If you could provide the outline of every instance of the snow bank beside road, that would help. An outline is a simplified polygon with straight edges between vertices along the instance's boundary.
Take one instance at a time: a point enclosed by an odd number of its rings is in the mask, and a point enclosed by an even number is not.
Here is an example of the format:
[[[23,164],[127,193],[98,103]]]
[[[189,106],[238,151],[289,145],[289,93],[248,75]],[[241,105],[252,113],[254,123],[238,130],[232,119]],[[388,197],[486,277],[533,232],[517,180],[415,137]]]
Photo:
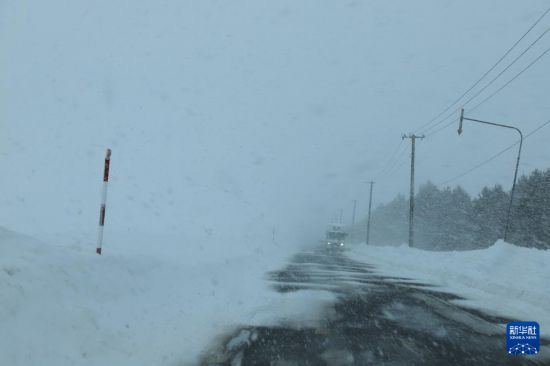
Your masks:
[[[51,246],[0,228],[0,365],[23,365],[59,366],[68,365],[196,365],[196,357],[214,337],[240,323],[246,323],[257,316],[256,308],[269,307],[279,296],[268,288],[263,275],[266,271],[280,267],[287,257],[275,248],[229,258],[202,253],[211,261],[201,261],[201,257],[189,252],[186,258],[182,253],[166,258],[108,252],[100,257],[95,254],[93,246]]]
[[[525,321],[532,320],[539,322],[541,329],[541,336],[550,337],[550,251],[519,247],[498,240],[494,245],[487,249],[467,251],[436,252],[410,248],[404,245],[399,247],[389,247],[357,245],[351,246],[347,255],[354,259],[375,265],[378,271],[390,275],[408,277],[419,281],[437,285],[448,291],[464,297],[459,303],[513,319]]]

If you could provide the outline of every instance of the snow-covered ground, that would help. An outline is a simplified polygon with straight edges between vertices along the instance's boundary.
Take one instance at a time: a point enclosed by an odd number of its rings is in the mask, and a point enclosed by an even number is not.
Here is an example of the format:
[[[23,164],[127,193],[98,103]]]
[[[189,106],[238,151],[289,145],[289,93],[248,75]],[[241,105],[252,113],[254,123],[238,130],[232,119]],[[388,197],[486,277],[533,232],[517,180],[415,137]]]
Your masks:
[[[405,277],[440,286],[441,290],[452,292],[466,299],[458,301],[464,305],[485,310],[491,314],[495,314],[521,321],[537,321],[540,325],[541,336],[550,338],[550,251],[519,247],[502,241],[498,241],[488,249],[467,251],[441,252],[428,251],[411,248],[405,245],[399,247],[352,245],[346,255],[354,259],[374,264],[380,273]]]
[[[86,365],[195,365],[198,356],[221,335],[226,334],[239,325],[262,325],[289,321],[307,323],[315,320],[325,307],[335,301],[334,296],[326,291],[300,291],[296,293],[280,294],[269,289],[264,275],[267,271],[281,268],[292,251],[278,246],[261,245],[247,252],[245,244],[224,252],[209,250],[207,245],[186,245],[185,240],[179,242],[174,238],[135,237],[131,239],[112,235],[102,257],[95,255],[93,245],[78,243],[71,245],[46,243],[0,228],[0,365],[39,365],[43,366]],[[489,249],[464,252],[431,252],[405,247],[351,246],[347,254],[354,259],[374,264],[381,273],[410,277],[419,281],[432,283],[464,297],[461,303],[518,320],[534,320],[540,323],[542,336],[550,337],[550,284],[549,272],[550,252],[517,247],[503,242],[498,242]]]
[[[217,255],[205,248],[199,252],[188,252],[183,241],[179,246],[183,249],[157,255],[146,254],[146,246],[134,239],[124,246],[118,241],[105,248],[103,257],[97,256],[92,245],[52,245],[0,228],[0,365],[39,365],[43,366],[84,365],[196,365],[197,356],[219,335],[241,323],[252,324],[256,322],[276,321],[286,317],[292,319],[302,317],[304,309],[313,317],[307,296],[280,295],[268,289],[264,276],[265,271],[279,268],[288,256],[278,247],[244,253],[242,244],[233,255]],[[164,242],[147,239],[152,247],[163,247]],[[122,247],[133,253],[132,247],[142,249],[140,254],[124,254]]]

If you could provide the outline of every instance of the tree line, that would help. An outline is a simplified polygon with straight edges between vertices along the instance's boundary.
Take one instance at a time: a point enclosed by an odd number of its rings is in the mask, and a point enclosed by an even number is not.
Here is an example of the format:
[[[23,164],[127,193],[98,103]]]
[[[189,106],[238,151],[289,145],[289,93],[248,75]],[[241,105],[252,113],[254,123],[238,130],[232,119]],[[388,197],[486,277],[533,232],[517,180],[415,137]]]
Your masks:
[[[505,190],[499,185],[484,187],[476,197],[471,197],[461,186],[440,188],[429,181],[421,186],[415,197],[415,246],[425,249],[440,250],[467,250],[489,247],[498,239],[503,239],[510,196],[510,192]],[[511,223],[508,234],[508,242],[521,246],[543,249],[550,249],[550,168],[544,171],[536,170],[519,178],[516,187],[511,214]],[[371,243],[382,245],[394,245],[408,242],[408,232],[409,200],[404,195],[399,195],[389,203],[378,206],[372,213],[371,226]],[[352,235],[364,235],[366,218],[352,229]]]

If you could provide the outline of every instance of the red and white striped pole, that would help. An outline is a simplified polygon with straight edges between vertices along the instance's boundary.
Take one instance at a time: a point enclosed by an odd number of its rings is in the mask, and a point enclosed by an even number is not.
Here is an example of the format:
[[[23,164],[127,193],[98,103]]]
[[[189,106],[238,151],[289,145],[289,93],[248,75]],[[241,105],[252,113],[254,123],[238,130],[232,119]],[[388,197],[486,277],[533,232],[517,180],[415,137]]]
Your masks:
[[[106,152],[104,170],[102,197],[100,213],[99,228],[97,245],[96,249],[96,253],[100,255],[102,254],[102,247],[104,224],[105,220],[107,192],[109,175],[110,160],[111,154],[111,149],[107,149]]]

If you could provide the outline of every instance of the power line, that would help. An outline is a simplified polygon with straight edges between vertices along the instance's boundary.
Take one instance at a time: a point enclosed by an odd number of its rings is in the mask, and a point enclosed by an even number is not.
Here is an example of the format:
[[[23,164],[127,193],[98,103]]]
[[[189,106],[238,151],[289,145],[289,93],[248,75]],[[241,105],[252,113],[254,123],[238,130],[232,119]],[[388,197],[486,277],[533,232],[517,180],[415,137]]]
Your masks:
[[[487,77],[519,44],[540,22],[550,11],[548,7],[543,13],[513,45],[471,86],[454,101],[437,115],[428,122],[419,127],[415,132],[429,126],[458,103]],[[541,34],[528,46],[510,63],[482,88],[466,101],[463,106],[469,103],[489,87],[533,47],[545,35],[550,31],[550,26]],[[401,141],[390,156],[378,177],[379,179],[394,173],[397,168],[401,166],[400,161],[404,157],[405,149],[399,155],[399,151],[402,141]],[[502,86],[483,100],[470,110],[478,109],[478,107],[492,98],[537,62],[550,51],[550,48],[546,50],[527,66]],[[434,130],[433,129],[445,122],[454,115],[458,111],[454,111],[439,121],[425,130],[429,137],[430,137],[442,131],[457,121],[454,119],[445,125]],[[481,164],[481,166],[488,162],[488,161]],[[476,167],[471,170],[478,169]]]
[[[406,164],[407,160],[400,160],[407,155],[406,154],[405,151],[401,156],[399,163],[397,163],[391,171],[386,174],[387,175],[381,178],[386,178],[391,176],[394,174],[402,167]]]
[[[438,122],[432,126],[427,129],[424,133],[428,135],[428,136],[433,134],[431,130],[432,130],[440,125],[445,122],[454,115],[456,115],[460,110],[460,108],[454,110],[442,120]],[[449,124],[445,125],[445,127],[451,124],[450,122]],[[436,130],[439,131],[440,129]]]
[[[529,28],[499,59],[492,67],[488,70],[469,88],[458,98],[452,103],[437,115],[428,122],[418,128],[415,132],[419,130],[423,129],[431,124],[435,121],[442,115],[454,106],[468,94],[472,90],[490,73],[507,57],[510,53],[534,28],[550,11],[549,7]],[[544,35],[548,30],[547,30],[542,34]],[[543,37],[540,35],[539,39]],[[522,53],[524,53],[528,50],[526,50]],[[448,117],[444,118],[447,119]]]
[[[549,47],[534,60],[511,79],[506,83],[475,106],[474,107],[470,109],[470,112],[476,109],[481,105],[493,97],[506,87],[517,78],[536,63],[549,52],[550,52],[550,47]]]
[[[486,164],[497,158],[517,145],[520,142],[515,142],[504,149],[498,152],[482,162],[463,172],[455,176],[440,183],[439,185],[444,185],[463,177],[468,174]],[[550,120],[549,120],[542,124],[526,135],[525,134],[524,140],[526,139],[547,125],[550,124]]]
[[[550,46],[524,68],[498,89],[489,95],[473,107],[468,110],[471,112],[473,111],[491,99],[510,84],[526,71],[530,68],[547,54],[550,52]],[[448,127],[457,121],[459,119],[455,119],[434,131],[428,134],[428,138],[434,135]],[[445,119],[441,121],[437,124],[433,126],[428,130],[432,129],[446,120],[452,116],[452,114]]]
[[[443,182],[440,183],[440,185],[444,185],[449,183],[462,177],[468,174],[486,164],[500,156],[511,149],[520,142],[517,142],[512,145],[511,145],[492,156],[486,160],[480,163],[460,174]]]
[[[406,150],[406,146],[403,146],[403,147],[392,163],[393,164],[389,165],[385,172],[381,177],[386,176],[392,174],[394,169],[398,166],[400,162],[406,154],[407,148]]]
[[[403,141],[401,141],[397,148],[394,152],[393,157],[392,159],[388,160],[388,162],[382,171],[378,176],[378,177],[382,177],[388,174],[396,165],[400,160],[402,156],[406,150],[406,146],[403,145]]]
[[[436,134],[442,131],[448,127],[455,123],[459,120],[459,118],[455,118],[457,119],[454,119],[448,123],[441,127],[428,134],[426,137],[431,137]]]
[[[383,175],[386,170],[388,170],[388,165],[389,167],[390,163],[393,163],[393,159],[397,154],[399,150],[399,149],[403,143],[403,140],[401,140],[397,145],[386,162],[380,173],[380,175]]]
[[[497,80],[501,75],[505,72],[514,64],[546,34],[550,31],[550,27],[549,27],[517,57],[509,64],[498,74],[482,88],[479,90],[464,103],[463,106],[467,105],[469,103],[478,96]],[[474,108],[478,107],[493,97],[523,73],[537,62],[545,55],[550,51],[550,47],[549,49],[547,49],[530,63],[510,80],[506,83],[503,86],[476,105]],[[436,132],[430,134],[430,130],[432,130],[446,121],[454,115],[458,110],[451,113],[441,120],[436,123],[432,126],[425,130],[425,133],[432,135]],[[445,128],[452,123],[446,125],[442,128],[438,129],[436,133]]]
[[[407,149],[405,144],[404,147],[398,157],[394,161],[394,162],[389,168],[385,170],[385,173],[380,175],[377,179],[379,180],[383,178],[388,177],[394,174],[397,170],[397,169],[401,167],[406,160],[405,161],[401,160],[406,156]]]
[[[497,80],[498,78],[512,66],[529,50],[545,35],[550,31],[550,27],[549,27],[533,42],[519,55],[498,74],[487,84],[476,93],[467,100],[464,104],[465,105],[472,101],[472,100],[478,96]],[[540,59],[543,56],[539,56],[536,60]],[[545,53],[547,52],[546,50]]]

